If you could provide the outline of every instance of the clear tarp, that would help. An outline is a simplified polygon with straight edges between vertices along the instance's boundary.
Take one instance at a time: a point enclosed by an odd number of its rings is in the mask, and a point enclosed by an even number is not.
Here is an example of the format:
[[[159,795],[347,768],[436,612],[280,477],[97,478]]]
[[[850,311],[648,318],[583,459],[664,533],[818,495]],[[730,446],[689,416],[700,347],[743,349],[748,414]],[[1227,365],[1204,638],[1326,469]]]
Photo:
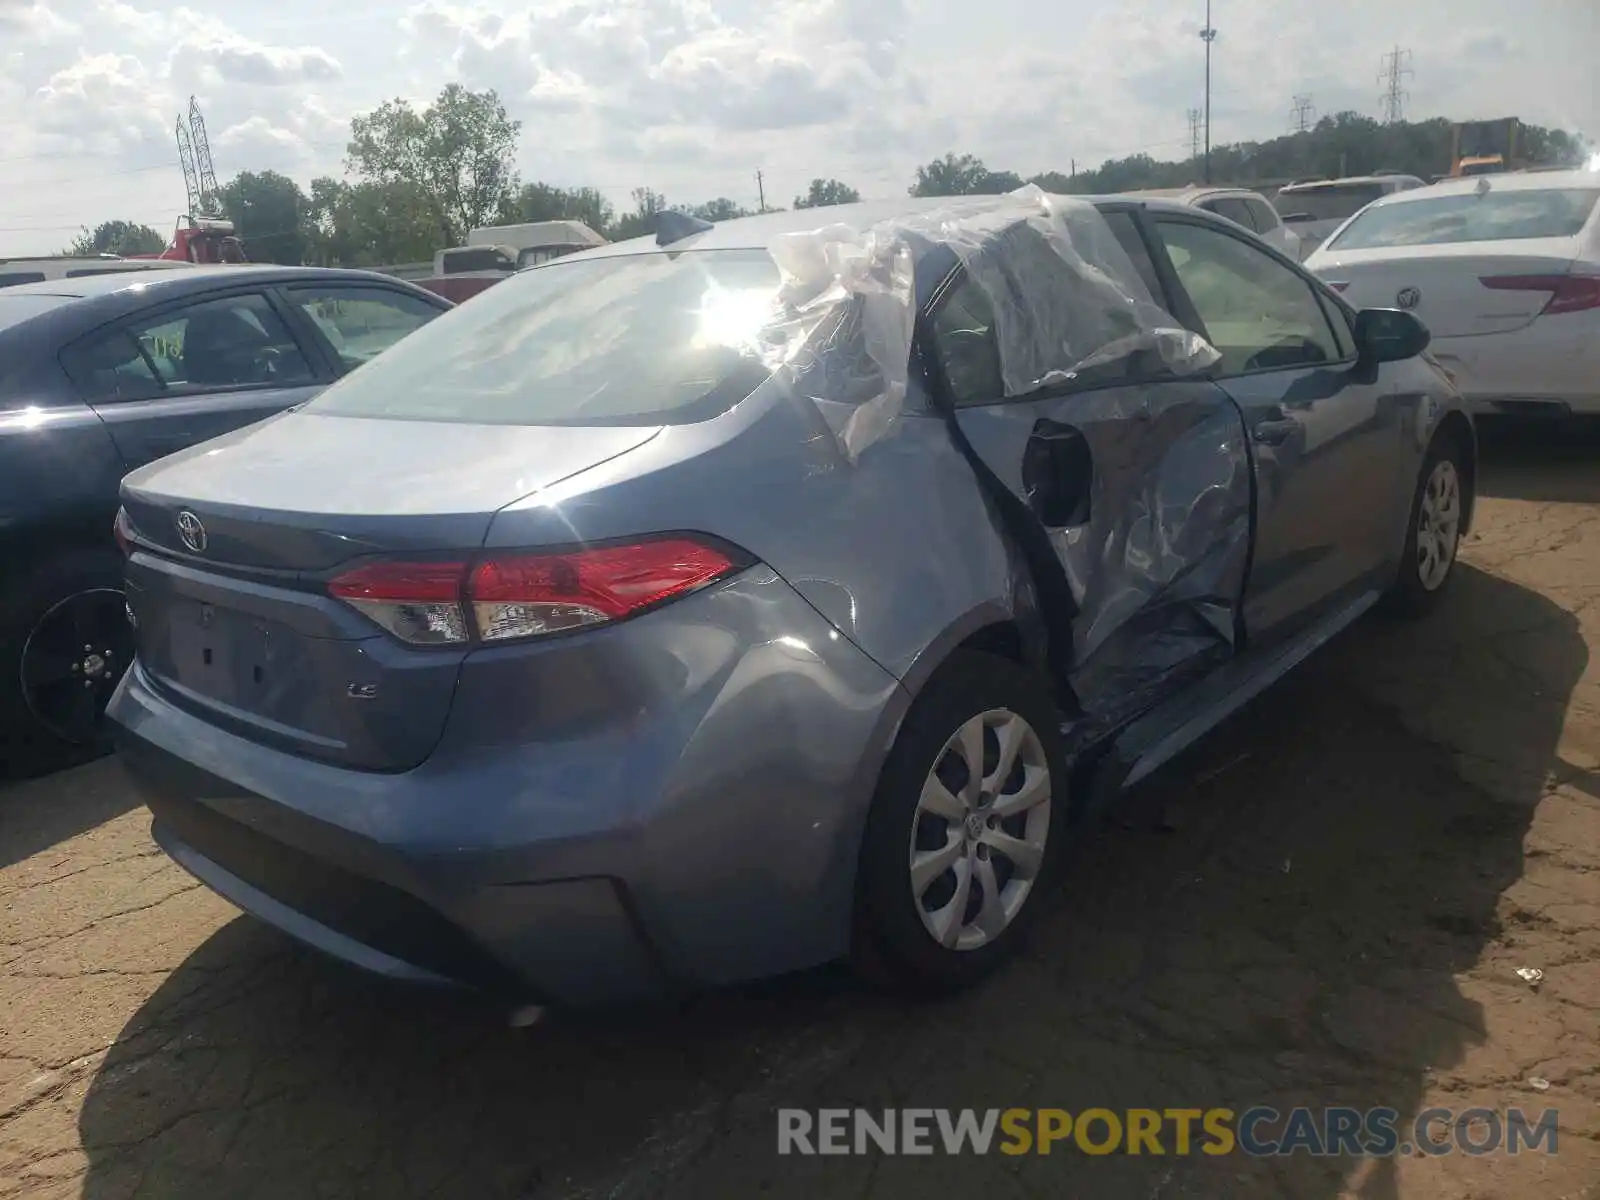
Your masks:
[[[1070,381],[1077,372],[1142,353],[1153,354],[1173,376],[1203,371],[1220,357],[1203,338],[1184,328],[1151,297],[1134,264],[1097,208],[1084,200],[1049,194],[1032,185],[1004,196],[952,198],[926,211],[857,229],[842,223],[778,237],[769,248],[783,275],[777,319],[762,337],[761,356],[796,393],[816,401],[852,460],[887,431],[904,406],[916,315],[916,270],[923,257],[944,247],[952,251],[991,303],[1005,392],[1020,395]]]

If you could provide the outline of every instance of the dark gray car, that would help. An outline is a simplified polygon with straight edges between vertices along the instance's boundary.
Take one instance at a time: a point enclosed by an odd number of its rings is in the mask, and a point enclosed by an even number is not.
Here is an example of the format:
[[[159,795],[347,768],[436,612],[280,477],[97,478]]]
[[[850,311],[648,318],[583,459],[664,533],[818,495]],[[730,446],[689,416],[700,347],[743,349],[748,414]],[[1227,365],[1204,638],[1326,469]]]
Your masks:
[[[129,470],[303,402],[349,370],[450,307],[448,302],[412,286],[371,273],[300,268],[228,266],[98,274],[13,286],[0,291],[0,675],[0,766],[54,764],[101,740],[100,714],[134,649],[121,594],[122,561],[112,535],[119,479]]]
[[[803,967],[846,955],[925,989],[971,981],[1014,950],[1081,819],[1173,755],[1386,595],[1397,609],[1424,610],[1442,594],[1471,511],[1476,455],[1473,427],[1408,314],[1352,311],[1324,285],[1232,223],[1171,203],[1055,198],[1033,191],[1002,197],[852,206],[707,224],[661,213],[657,237],[609,246],[521,273],[442,319],[304,408],[133,473],[122,486],[130,600],[139,622],[139,659],[111,701],[121,752],[155,814],[154,836],[176,861],[236,904],[326,952],[395,977],[486,985],[523,1000],[589,1003],[653,996]]]

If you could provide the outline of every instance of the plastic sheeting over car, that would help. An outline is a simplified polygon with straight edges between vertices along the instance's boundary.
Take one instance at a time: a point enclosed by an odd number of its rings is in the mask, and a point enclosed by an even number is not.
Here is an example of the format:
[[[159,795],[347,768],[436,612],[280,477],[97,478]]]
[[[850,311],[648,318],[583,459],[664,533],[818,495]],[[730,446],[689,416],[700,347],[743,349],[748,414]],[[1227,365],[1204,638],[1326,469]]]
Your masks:
[[[942,247],[952,251],[995,310],[998,347],[1006,393],[1014,396],[1069,382],[1082,370],[1144,352],[1154,353],[1174,375],[1193,374],[1217,362],[1218,354],[1203,338],[1185,328],[1153,300],[1128,255],[1095,205],[1081,199],[1051,195],[1032,185],[1003,196],[952,198],[947,204],[859,229],[841,223],[779,236],[768,246],[783,275],[777,318],[762,337],[761,356],[799,394],[819,402],[851,460],[887,431],[905,403],[917,307],[916,266],[922,257]]]
[[[1250,466],[1240,414],[1220,388],[1197,376],[1220,357],[1207,340],[1185,328],[1154,300],[1107,220],[1093,204],[1028,188],[1005,196],[968,198],[859,230],[839,224],[777,238],[770,248],[783,274],[781,317],[764,349],[771,367],[796,395],[814,399],[851,461],[891,432],[906,403],[917,314],[918,265],[933,253],[951,253],[987,300],[1005,403],[958,408],[950,419],[981,480],[1002,502],[996,509],[1028,559],[1056,645],[1071,647],[1058,661],[1092,721],[1118,721],[1155,701],[1174,680],[1232,648],[1250,538]],[[1050,496],[1056,487],[1082,489],[1068,498]]]

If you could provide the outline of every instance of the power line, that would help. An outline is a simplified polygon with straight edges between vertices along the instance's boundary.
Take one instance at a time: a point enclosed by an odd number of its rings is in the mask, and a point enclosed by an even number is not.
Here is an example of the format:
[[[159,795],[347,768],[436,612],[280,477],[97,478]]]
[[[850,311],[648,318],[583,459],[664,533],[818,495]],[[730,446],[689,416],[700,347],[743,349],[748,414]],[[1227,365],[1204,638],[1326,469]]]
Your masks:
[[[1410,66],[1411,51],[1397,46],[1384,57],[1384,66],[1378,81],[1386,83],[1386,90],[1380,99],[1383,110],[1385,123],[1393,124],[1403,120],[1403,105],[1409,94],[1403,86],[1403,80],[1415,74]]]
[[[1314,123],[1315,111],[1311,95],[1295,95],[1290,120],[1290,132],[1307,132]]]

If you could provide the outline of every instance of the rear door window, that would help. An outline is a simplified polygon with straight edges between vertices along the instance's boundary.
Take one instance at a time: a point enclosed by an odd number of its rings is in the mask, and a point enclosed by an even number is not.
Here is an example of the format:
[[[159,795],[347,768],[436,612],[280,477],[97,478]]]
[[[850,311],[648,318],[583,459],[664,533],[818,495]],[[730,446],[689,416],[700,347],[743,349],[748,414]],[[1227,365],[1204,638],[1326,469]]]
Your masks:
[[[8,273],[0,273],[0,287],[4,287],[44,281],[46,276],[41,272],[10,272]]]
[[[992,305],[980,287],[965,277],[942,300],[932,318],[934,346],[957,406],[989,403],[1002,398],[1005,392]]]
[[[1263,233],[1268,233],[1278,228],[1281,223],[1276,212],[1272,208],[1264,199],[1251,199],[1243,201],[1253,221],[1254,226],[1257,231]]]
[[[102,401],[144,399],[166,392],[188,393],[249,387],[283,387],[314,382],[313,372],[299,346],[267,300],[260,293],[248,293],[188,305],[124,323],[113,331],[93,336],[67,351],[63,363],[86,399]]]
[[[1131,214],[1124,211],[1111,211],[1101,213],[1108,226],[1132,261],[1141,280],[1156,303],[1164,305],[1163,290],[1147,246]]]
[[[446,310],[411,294],[374,286],[318,285],[289,288],[284,295],[305,314],[329,342],[344,371],[359,367]]]
[[[1255,231],[1256,227],[1253,222],[1248,208],[1243,200],[1231,197],[1224,197],[1209,202],[1204,207],[1248,230]]]

